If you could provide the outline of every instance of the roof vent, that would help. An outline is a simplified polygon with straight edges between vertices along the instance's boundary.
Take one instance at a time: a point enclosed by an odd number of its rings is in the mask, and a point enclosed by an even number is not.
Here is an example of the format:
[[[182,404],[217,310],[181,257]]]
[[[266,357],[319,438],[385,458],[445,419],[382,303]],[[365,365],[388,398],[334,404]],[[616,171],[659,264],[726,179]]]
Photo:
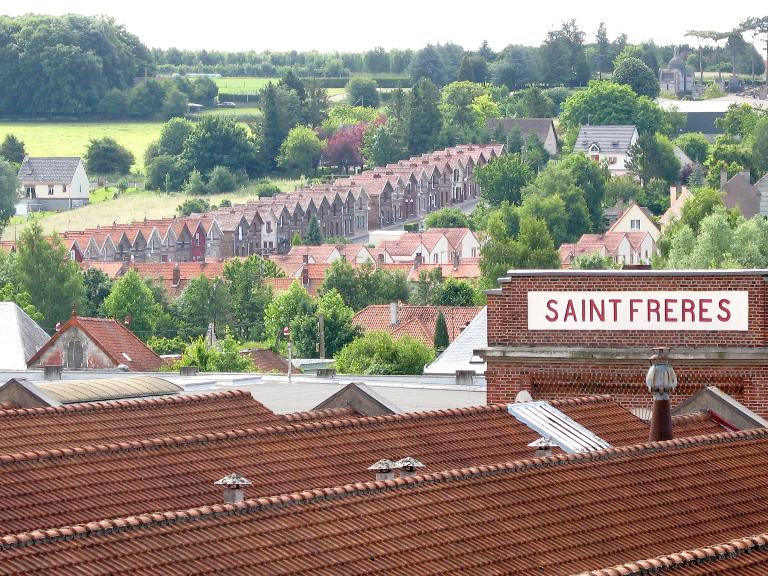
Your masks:
[[[213,483],[224,487],[224,503],[238,504],[244,501],[244,487],[252,485],[252,482],[245,478],[235,473],[230,473],[230,474]]]
[[[648,389],[653,395],[653,406],[651,420],[650,441],[658,441],[669,440],[673,439],[670,400],[670,396],[677,386],[677,380],[676,375],[669,361],[667,348],[655,348],[655,353],[650,359],[651,365],[646,376],[646,384]]]
[[[410,456],[403,458],[395,463],[396,467],[400,469],[400,477],[404,478],[413,476],[417,474],[419,468],[425,468],[424,464],[418,460]]]
[[[370,470],[375,471],[377,481],[381,481],[394,479],[394,470],[399,467],[397,463],[387,459],[382,459],[367,468]]]
[[[536,448],[535,457],[546,457],[552,455],[552,449],[558,446],[550,437],[542,437],[537,440],[528,444],[528,447]]]

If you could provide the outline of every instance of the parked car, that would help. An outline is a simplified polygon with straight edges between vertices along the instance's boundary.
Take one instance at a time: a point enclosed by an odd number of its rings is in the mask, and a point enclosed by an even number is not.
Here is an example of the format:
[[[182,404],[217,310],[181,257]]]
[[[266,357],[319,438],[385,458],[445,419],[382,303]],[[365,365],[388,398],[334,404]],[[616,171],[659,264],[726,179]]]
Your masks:
[[[223,102],[219,102],[218,107],[233,108],[237,107],[235,102],[233,102],[229,101],[225,101]]]

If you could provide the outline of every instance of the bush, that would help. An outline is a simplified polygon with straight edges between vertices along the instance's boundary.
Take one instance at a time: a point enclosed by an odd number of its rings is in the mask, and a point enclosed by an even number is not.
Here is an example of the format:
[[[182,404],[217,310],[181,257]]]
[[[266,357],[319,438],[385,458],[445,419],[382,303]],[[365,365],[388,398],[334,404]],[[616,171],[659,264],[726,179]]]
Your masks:
[[[168,338],[167,337],[151,336],[146,345],[153,350],[156,354],[161,355],[180,354],[186,349],[186,344],[180,337]]]
[[[424,366],[434,360],[434,351],[421,342],[405,335],[397,340],[393,340],[389,334],[382,332],[369,332],[346,346],[335,356],[336,368],[339,373],[401,375],[418,375],[423,373]]]
[[[274,196],[280,193],[281,191],[279,187],[268,179],[259,182],[254,186],[253,191],[260,197],[269,197]]]
[[[235,175],[227,168],[223,166],[216,166],[210,174],[208,184],[208,190],[210,193],[233,192],[237,186],[237,181]]]
[[[126,148],[110,137],[104,137],[100,139],[91,139],[88,146],[84,157],[87,171],[96,174],[125,174],[129,172],[131,166],[135,160],[134,155]]]
[[[186,200],[176,208],[180,216],[188,216],[193,213],[204,213],[211,209],[211,204],[205,199],[194,198]]]
[[[147,176],[146,187],[150,189],[169,192],[181,190],[187,178],[187,173],[183,164],[175,157],[168,155],[162,155],[155,158],[147,167]]]
[[[208,189],[199,171],[193,170],[187,182],[184,187],[184,192],[191,195],[203,195],[208,193]]]
[[[197,366],[200,371],[209,372],[254,372],[255,368],[251,357],[240,354],[240,345],[228,332],[224,339],[219,341],[219,348],[208,348],[202,336],[185,347],[181,358],[173,367],[177,369],[182,366]]]

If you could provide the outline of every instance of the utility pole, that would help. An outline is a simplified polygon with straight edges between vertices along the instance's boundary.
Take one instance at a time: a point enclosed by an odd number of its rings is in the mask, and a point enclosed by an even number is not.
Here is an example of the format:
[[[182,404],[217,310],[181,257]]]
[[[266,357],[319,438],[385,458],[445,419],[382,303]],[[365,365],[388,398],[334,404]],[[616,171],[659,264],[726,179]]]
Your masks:
[[[288,361],[288,367],[287,371],[288,379],[288,383],[291,384],[292,378],[292,339],[290,329],[287,325],[283,330],[283,334],[287,339]]]
[[[324,321],[324,316],[321,314],[318,315],[319,327],[319,355],[321,359],[325,359],[325,344]]]

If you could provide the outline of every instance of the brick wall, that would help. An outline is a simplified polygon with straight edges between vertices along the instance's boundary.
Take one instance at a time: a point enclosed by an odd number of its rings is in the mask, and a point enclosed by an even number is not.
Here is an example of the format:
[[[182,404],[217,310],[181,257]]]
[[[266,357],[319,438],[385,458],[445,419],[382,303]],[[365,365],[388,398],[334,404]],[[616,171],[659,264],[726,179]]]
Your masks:
[[[766,297],[765,277],[761,273],[688,275],[683,273],[672,275],[636,272],[629,274],[566,274],[554,272],[546,275],[513,275],[510,282],[502,284],[501,293],[488,295],[488,346],[492,349],[516,351],[523,348],[550,347],[566,353],[565,358],[549,359],[530,357],[515,358],[487,356],[486,378],[488,403],[513,402],[518,392],[527,389],[535,399],[549,400],[588,394],[609,394],[627,408],[648,408],[652,401],[643,381],[649,365],[647,361],[622,359],[622,353],[629,349],[648,348],[649,358],[655,345],[671,347],[671,361],[678,378],[678,388],[673,398],[673,405],[707,385],[715,385],[762,416],[768,416],[768,363],[734,357],[727,361],[682,359],[687,351],[695,351],[699,348],[740,348],[753,351],[766,345],[765,307]],[[527,292],[538,291],[558,291],[745,290],[749,292],[749,330],[744,332],[686,331],[528,331],[527,326]],[[597,348],[609,350],[609,358],[600,360],[567,356],[569,349]],[[616,350],[616,361],[610,361],[610,350]],[[680,358],[675,359],[675,351],[680,352]]]

